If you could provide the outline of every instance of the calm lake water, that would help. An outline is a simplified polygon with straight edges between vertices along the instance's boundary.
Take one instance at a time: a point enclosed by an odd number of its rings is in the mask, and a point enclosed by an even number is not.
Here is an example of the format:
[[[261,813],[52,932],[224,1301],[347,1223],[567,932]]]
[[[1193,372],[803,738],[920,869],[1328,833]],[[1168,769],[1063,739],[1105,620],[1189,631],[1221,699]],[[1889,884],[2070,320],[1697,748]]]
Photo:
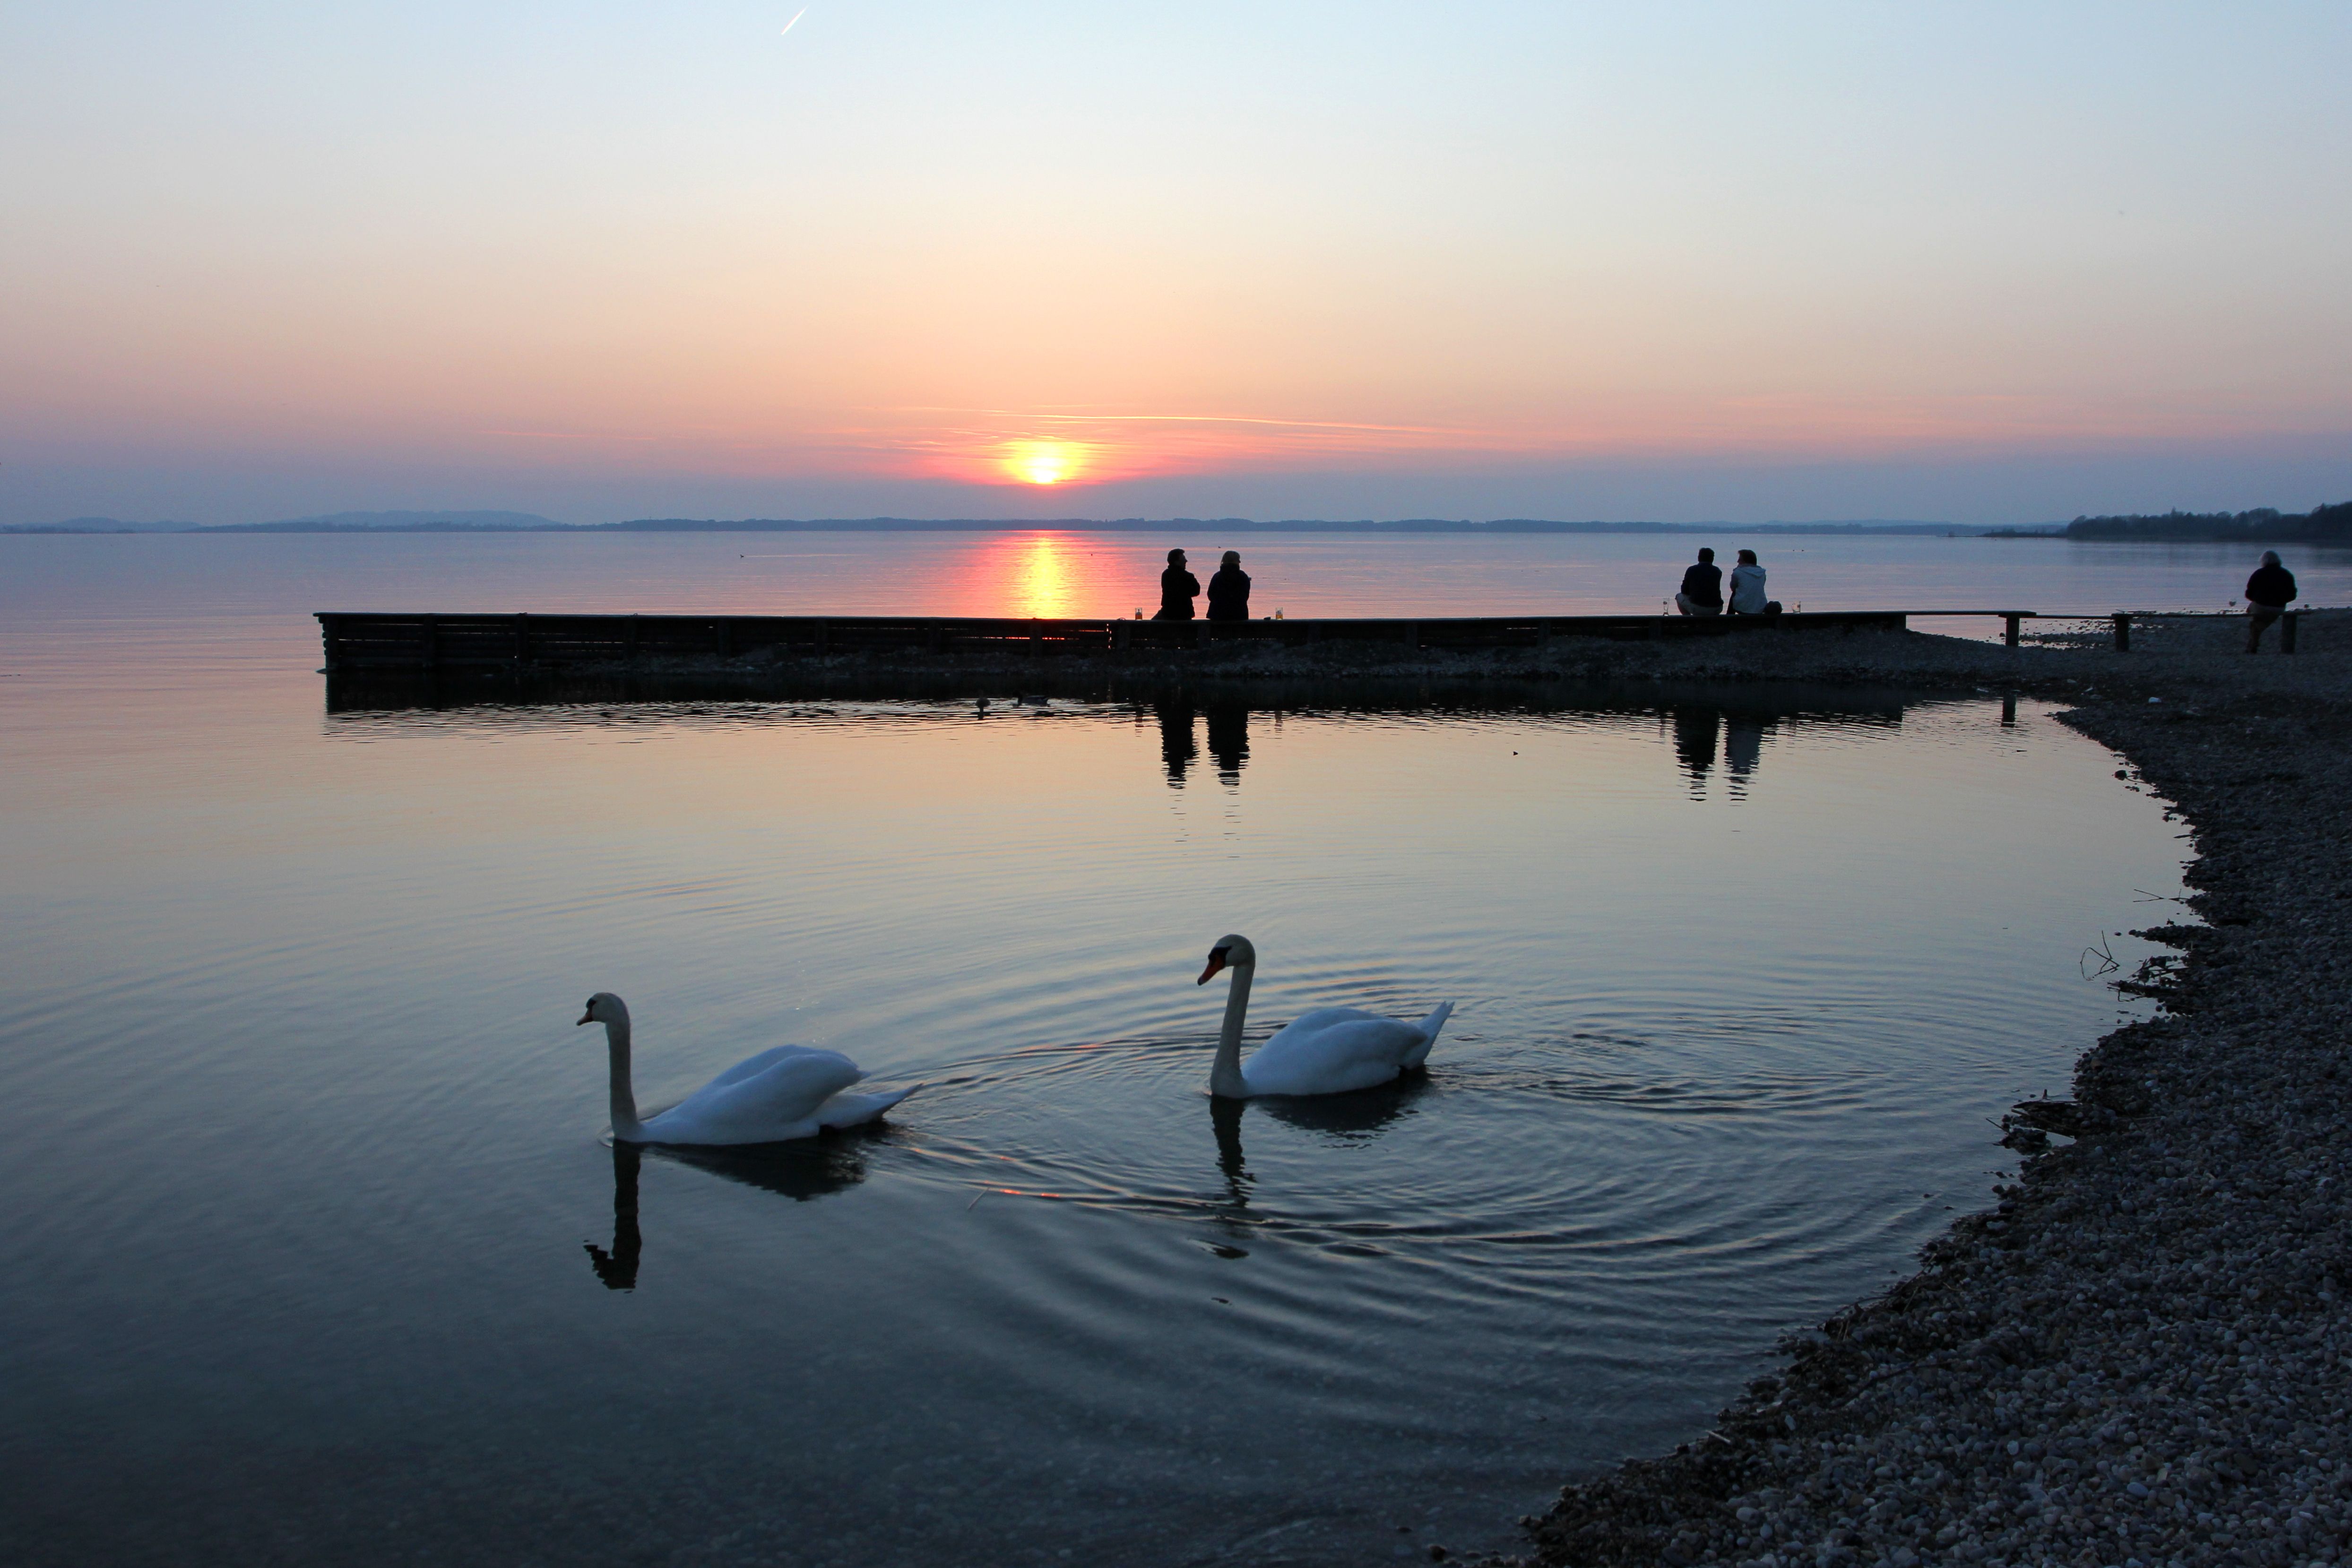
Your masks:
[[[1213,690],[1034,707],[834,700],[327,711],[310,610],[376,606],[750,607],[786,595],[702,540],[0,540],[0,887],[5,1183],[17,1216],[0,1236],[0,1502],[17,1559],[38,1563],[1341,1563],[1503,1545],[1569,1475],[1689,1437],[1769,1357],[1773,1338],[1874,1289],[2009,1166],[1987,1120],[2024,1094],[2066,1092],[2073,1058],[2127,1010],[2084,952],[2147,953],[2119,932],[2178,912],[2180,829],[2039,707],[1792,689],[1566,691],[1544,707],[1246,705]],[[602,1038],[572,1024],[595,988],[632,1004],[642,1100],[656,1106],[772,1043],[832,1046],[918,1093],[881,1131],[727,1159],[609,1147]],[[1421,1083],[1220,1116],[1203,1094],[1223,989],[1192,984],[1211,939],[1232,930],[1259,947],[1254,1037],[1307,1005],[1460,1006]],[[938,537],[888,536],[866,561],[782,574],[802,607],[873,608],[938,564]],[[1414,607],[1512,574],[1424,551],[1349,608]],[[966,580],[997,557],[1041,547],[1015,537],[956,542]]]

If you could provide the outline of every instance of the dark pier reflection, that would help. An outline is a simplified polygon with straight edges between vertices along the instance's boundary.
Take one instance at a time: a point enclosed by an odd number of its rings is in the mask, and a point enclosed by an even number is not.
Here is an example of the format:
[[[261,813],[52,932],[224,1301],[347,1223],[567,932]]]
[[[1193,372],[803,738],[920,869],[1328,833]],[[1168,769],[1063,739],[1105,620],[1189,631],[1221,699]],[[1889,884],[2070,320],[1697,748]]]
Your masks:
[[[611,1290],[632,1290],[637,1282],[644,1245],[638,1213],[641,1163],[649,1153],[742,1184],[804,1202],[844,1191],[866,1179],[867,1149],[892,1135],[887,1126],[834,1131],[788,1143],[728,1148],[678,1147],[614,1142],[612,1149],[614,1181],[614,1237],[609,1250],[592,1242],[583,1244],[596,1279]]]
[[[1350,719],[1645,716],[1657,721],[1692,798],[1705,799],[1719,777],[1732,800],[1743,798],[1782,726],[1822,722],[1899,725],[1907,706],[1967,700],[1895,689],[1832,688],[1780,682],[1503,685],[1364,680],[1208,682],[1056,692],[1056,709],[1093,707],[1106,718],[1123,710],[1144,736],[1157,731],[1159,768],[1170,788],[1183,789],[1206,752],[1224,787],[1238,790],[1252,758],[1252,718]],[[326,700],[331,733],[450,732],[500,729],[712,724],[741,729],[820,721],[834,724],[898,720],[927,708],[962,718],[992,710],[986,695],[950,676],[830,685],[750,678],[541,677],[477,671],[456,674],[376,671],[329,677]],[[2001,705],[2002,722],[2015,723],[2015,699]]]

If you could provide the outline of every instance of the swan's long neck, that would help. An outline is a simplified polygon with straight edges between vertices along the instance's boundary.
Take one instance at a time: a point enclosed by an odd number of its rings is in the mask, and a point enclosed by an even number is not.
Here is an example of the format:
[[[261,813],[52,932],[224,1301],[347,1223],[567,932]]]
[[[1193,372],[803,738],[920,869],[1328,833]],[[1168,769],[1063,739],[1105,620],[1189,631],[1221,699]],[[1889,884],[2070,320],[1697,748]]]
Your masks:
[[[1228,1000],[1211,1073],[1211,1094],[1239,1099],[1247,1097],[1248,1089],[1241,1069],[1240,1048],[1251,983],[1254,977],[1254,964],[1232,965]]]
[[[637,1139],[643,1131],[635,1103],[631,1067],[631,1033],[628,1020],[605,1020],[610,1057],[610,1100],[613,1131],[616,1139]]]

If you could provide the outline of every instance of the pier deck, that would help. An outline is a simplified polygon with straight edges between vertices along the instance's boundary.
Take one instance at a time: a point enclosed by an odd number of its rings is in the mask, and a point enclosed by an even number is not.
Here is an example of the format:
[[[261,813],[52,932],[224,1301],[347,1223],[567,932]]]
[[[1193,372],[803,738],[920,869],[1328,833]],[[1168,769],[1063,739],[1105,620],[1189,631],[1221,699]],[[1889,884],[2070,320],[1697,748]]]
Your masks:
[[[492,666],[625,665],[651,660],[731,660],[770,650],[796,655],[880,650],[1090,653],[1190,649],[1233,639],[1270,641],[1289,647],[1339,640],[1442,650],[1540,647],[1562,637],[1626,641],[1702,637],[1900,631],[1907,625],[1905,612],[1838,612],[1733,617],[1636,616],[1251,620],[1237,622],[906,616],[518,614],[413,614],[319,612],[328,670]]]

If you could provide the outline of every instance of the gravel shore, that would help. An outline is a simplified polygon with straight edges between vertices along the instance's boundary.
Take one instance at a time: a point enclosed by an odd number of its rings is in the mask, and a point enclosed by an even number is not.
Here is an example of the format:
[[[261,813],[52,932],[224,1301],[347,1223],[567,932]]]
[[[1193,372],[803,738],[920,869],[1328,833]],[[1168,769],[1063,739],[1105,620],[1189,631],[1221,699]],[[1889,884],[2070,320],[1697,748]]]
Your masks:
[[[2244,658],[2238,626],[2189,624],[2136,640],[2126,656],[2098,644],[2034,649],[1918,647],[1916,678],[1937,685],[1963,678],[2068,697],[2067,721],[2121,752],[2143,785],[2173,803],[2194,832],[2192,923],[2152,932],[2182,954],[2126,983],[2162,1000],[2162,1014],[2105,1037],[2078,1064],[2074,1099],[2013,1116],[2011,1142],[2028,1157],[1995,1211],[1966,1216],[1924,1251],[1921,1272],[1782,1344],[1786,1362],[1676,1452],[1567,1488],[1548,1516],[1528,1519],[1532,1564],[2035,1565],[2132,1568],[2336,1563],[2352,1542],[2352,1328],[2344,1300],[2352,1284],[2352,1117],[2348,1117],[2352,889],[2352,615],[2309,616],[2296,658]],[[1804,672],[1811,679],[1899,676],[1892,650]]]

